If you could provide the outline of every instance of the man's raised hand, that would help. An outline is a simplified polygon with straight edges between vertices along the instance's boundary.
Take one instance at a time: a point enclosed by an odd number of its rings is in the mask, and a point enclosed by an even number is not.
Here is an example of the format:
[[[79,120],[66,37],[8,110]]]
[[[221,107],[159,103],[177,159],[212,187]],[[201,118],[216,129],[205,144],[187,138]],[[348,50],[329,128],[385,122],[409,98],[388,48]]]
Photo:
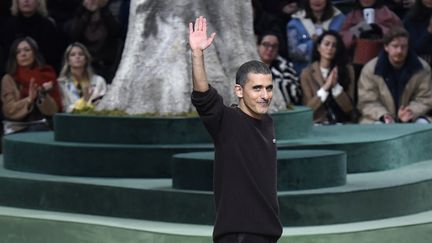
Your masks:
[[[192,51],[203,51],[211,45],[215,37],[216,33],[212,33],[209,38],[208,36],[207,38],[207,19],[202,16],[201,16],[197,18],[196,17],[195,24],[191,23],[189,23],[189,43]]]

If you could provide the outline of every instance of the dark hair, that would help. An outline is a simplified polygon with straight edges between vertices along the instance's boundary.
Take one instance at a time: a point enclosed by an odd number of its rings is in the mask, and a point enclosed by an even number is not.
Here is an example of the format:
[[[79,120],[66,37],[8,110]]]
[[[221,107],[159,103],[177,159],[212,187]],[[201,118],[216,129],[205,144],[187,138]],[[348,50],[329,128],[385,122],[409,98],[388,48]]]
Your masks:
[[[383,0],[375,0],[375,3],[371,6],[366,7],[368,8],[372,8],[376,9],[382,7],[384,5],[382,1]],[[362,9],[365,8],[361,5],[360,0],[355,0],[354,7],[356,9]]]
[[[348,90],[350,82],[349,72],[347,67],[348,59],[347,52],[345,46],[341,37],[339,33],[333,30],[327,30],[320,35],[316,41],[314,45],[313,53],[312,62],[319,61],[321,57],[319,51],[318,53],[318,48],[325,36],[333,36],[336,40],[336,52],[334,57],[332,61],[331,60],[331,65],[330,69],[337,67],[338,71],[339,82],[344,89],[344,90]]]
[[[432,14],[432,10],[431,8],[427,8],[423,3],[422,0],[416,0],[414,4],[411,8],[407,15],[407,18],[417,22],[422,22],[429,21],[429,18],[430,20]]]
[[[39,51],[39,49],[37,43],[33,38],[29,37],[22,37],[24,38],[19,38],[15,40],[12,44],[10,48],[8,60],[6,69],[7,73],[11,74],[15,74],[16,71],[18,66],[17,59],[17,53],[18,45],[22,42],[27,42],[32,50],[34,59],[34,62],[33,67],[41,67],[45,65],[45,61],[42,55]]]
[[[266,74],[270,75],[272,74],[270,69],[269,69],[267,65],[260,61],[254,60],[245,63],[240,66],[236,74],[236,84],[237,84],[243,87],[245,84],[248,78],[248,74],[252,73],[255,74]]]
[[[388,44],[396,38],[401,37],[405,37],[409,39],[409,34],[407,30],[402,27],[396,26],[392,28],[384,35],[383,40],[384,45],[386,45]]]
[[[332,0],[326,0],[326,6],[325,6],[321,21],[323,22],[332,18],[334,13],[333,5],[331,1]],[[308,18],[312,19],[312,20],[314,23],[318,21],[317,20],[313,13],[313,12],[310,6],[310,0],[305,0],[303,8],[304,8],[306,14],[305,17]]]
[[[272,31],[267,31],[261,34],[257,37],[257,45],[261,44],[261,43],[264,38],[265,37],[271,35],[271,36],[275,36],[277,39],[279,43],[280,46],[282,38],[279,33]]]

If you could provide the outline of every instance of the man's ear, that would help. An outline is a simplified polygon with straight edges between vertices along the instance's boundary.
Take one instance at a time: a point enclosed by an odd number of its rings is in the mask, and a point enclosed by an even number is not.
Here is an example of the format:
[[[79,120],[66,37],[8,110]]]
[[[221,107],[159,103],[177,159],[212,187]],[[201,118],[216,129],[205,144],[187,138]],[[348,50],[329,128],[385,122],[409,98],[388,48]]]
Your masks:
[[[234,86],[234,89],[235,93],[238,98],[243,98],[243,89],[241,85],[237,84]]]

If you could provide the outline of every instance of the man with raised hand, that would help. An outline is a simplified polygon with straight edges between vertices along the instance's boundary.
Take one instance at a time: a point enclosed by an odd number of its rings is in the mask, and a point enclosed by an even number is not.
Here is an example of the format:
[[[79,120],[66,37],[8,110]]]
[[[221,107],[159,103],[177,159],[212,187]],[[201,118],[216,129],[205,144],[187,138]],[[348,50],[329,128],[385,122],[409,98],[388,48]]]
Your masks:
[[[282,228],[279,218],[279,208],[277,198],[277,176],[276,149],[273,120],[267,113],[272,97],[273,84],[271,71],[264,63],[257,61],[250,61],[240,66],[237,72],[234,90],[239,102],[238,106],[227,107],[223,103],[222,98],[212,86],[208,83],[204,65],[204,50],[211,45],[215,37],[215,32],[207,37],[207,23],[205,18],[199,16],[194,23],[189,23],[189,42],[192,54],[192,66],[193,84],[192,101],[213,140],[215,148],[214,183],[213,187],[216,210],[216,219],[213,234],[213,239],[215,243],[236,242],[259,243],[277,242],[282,232]]]

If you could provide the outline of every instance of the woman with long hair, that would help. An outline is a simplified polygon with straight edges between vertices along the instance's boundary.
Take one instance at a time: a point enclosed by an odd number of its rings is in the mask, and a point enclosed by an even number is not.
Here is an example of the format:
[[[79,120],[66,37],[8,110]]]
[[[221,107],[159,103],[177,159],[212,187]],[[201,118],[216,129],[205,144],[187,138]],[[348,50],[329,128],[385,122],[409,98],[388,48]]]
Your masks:
[[[5,134],[21,131],[49,130],[49,122],[54,114],[62,110],[62,104],[56,74],[52,66],[46,65],[42,56],[38,49],[37,43],[31,37],[26,37],[15,40],[11,47],[7,67],[7,72],[2,79],[2,88],[1,92],[2,106],[3,113],[6,120],[4,122]]]
[[[299,72],[310,63],[312,56],[314,39],[315,40],[326,30],[332,30],[339,31],[345,18],[341,11],[334,7],[330,0],[306,0],[302,9],[292,15],[292,19],[287,23],[288,47],[288,53],[289,57],[293,63],[298,74]]]
[[[93,107],[105,94],[107,88],[104,78],[94,73],[91,64],[91,56],[88,50],[83,44],[77,42],[68,46],[64,55],[63,66],[59,78],[59,82],[61,89],[65,111],[70,112],[74,110],[80,110],[87,107]]]
[[[92,56],[92,66],[99,75],[100,75],[110,84],[115,75],[118,65],[120,61],[124,43],[122,39],[122,29],[120,23],[110,10],[108,0],[82,0],[82,4],[77,10],[73,17],[66,26],[66,31],[70,42],[79,42],[84,44],[87,48]]]
[[[302,71],[300,79],[303,92],[303,104],[314,110],[314,123],[331,124],[351,122],[354,109],[352,100],[353,94],[354,71],[351,65],[347,64],[347,58],[344,44],[339,34],[334,31],[330,30],[324,32],[317,40],[315,45],[311,64]]]

